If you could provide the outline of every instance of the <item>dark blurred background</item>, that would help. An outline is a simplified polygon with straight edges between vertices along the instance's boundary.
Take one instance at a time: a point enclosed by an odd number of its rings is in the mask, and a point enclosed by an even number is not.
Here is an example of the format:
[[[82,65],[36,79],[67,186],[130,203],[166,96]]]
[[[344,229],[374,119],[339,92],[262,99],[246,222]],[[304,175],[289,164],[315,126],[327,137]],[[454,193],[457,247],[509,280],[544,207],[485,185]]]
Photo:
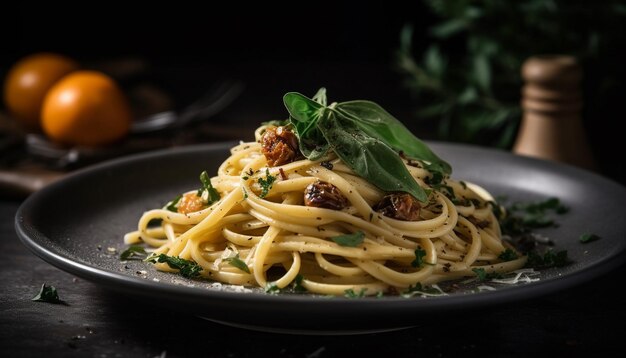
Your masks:
[[[510,149],[521,115],[519,109],[519,66],[527,56],[544,53],[564,53],[578,56],[585,69],[585,100],[584,123],[602,174],[625,183],[619,123],[624,116],[625,89],[622,47],[626,44],[622,28],[626,8],[617,1],[524,1],[514,3],[491,1],[420,1],[409,4],[378,1],[371,2],[313,3],[308,5],[227,3],[207,10],[188,4],[151,5],[147,8],[97,3],[68,11],[53,3],[38,5],[22,3],[14,16],[9,38],[0,50],[0,76],[4,77],[12,63],[28,54],[45,51],[60,53],[75,59],[87,67],[112,70],[127,91],[140,82],[148,82],[166,93],[175,108],[183,108],[222,79],[236,79],[245,83],[245,90],[232,105],[211,119],[217,139],[232,137],[251,139],[251,130],[261,122],[287,116],[280,97],[289,90],[312,95],[321,86],[327,87],[330,101],[369,99],[379,103],[402,121],[420,137],[464,142]],[[480,106],[486,100],[498,100],[496,109]]]
[[[247,87],[244,97],[254,98],[255,108],[239,108],[246,113],[246,119],[228,115],[229,120],[258,122],[286,116],[280,98],[287,90],[312,94],[321,86],[327,86],[331,99],[342,100],[366,98],[389,104],[403,103],[404,107],[410,106],[409,95],[401,86],[401,76],[393,71],[393,56],[399,44],[399,35],[404,22],[416,21],[426,28],[433,19],[420,2],[414,12],[404,7],[383,2],[332,4],[290,10],[291,5],[245,4],[233,2],[208,11],[195,5],[167,6],[145,8],[98,6],[81,16],[61,10],[53,4],[21,9],[20,24],[12,32],[18,41],[2,49],[2,68],[5,72],[8,66],[23,56],[34,52],[49,51],[61,53],[86,63],[132,57],[144,59],[155,79],[171,87],[172,96],[181,104],[197,97],[210,86],[212,80],[228,77],[244,80]]]

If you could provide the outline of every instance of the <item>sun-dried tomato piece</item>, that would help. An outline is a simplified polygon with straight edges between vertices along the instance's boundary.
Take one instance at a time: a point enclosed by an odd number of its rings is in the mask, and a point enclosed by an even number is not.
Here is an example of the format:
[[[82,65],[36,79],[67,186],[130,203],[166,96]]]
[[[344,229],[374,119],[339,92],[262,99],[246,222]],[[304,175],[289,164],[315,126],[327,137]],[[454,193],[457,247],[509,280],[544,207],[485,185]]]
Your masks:
[[[318,207],[323,208],[338,210],[345,208],[349,203],[347,199],[335,185],[319,180],[306,187],[304,194],[304,202],[306,206]]]
[[[378,203],[374,206],[374,210],[381,213],[385,216],[399,220],[408,221],[416,221],[420,219],[419,214],[421,206],[417,200],[411,195],[407,193],[394,193],[387,195]]]
[[[283,126],[271,127],[266,130],[261,139],[262,151],[267,160],[268,166],[278,166],[290,163],[297,159],[299,156],[298,140],[295,134],[289,129]]]

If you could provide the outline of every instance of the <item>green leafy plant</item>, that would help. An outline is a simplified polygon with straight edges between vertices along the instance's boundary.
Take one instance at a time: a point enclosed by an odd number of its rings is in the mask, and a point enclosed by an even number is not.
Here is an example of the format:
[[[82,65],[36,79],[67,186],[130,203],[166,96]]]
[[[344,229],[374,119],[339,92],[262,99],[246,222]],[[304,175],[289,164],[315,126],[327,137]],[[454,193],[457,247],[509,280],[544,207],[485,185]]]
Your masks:
[[[577,56],[583,64],[586,72],[594,72],[597,83],[588,82],[585,101],[587,107],[602,108],[605,94],[617,85],[613,73],[621,71],[622,63],[609,55],[615,43],[622,43],[625,37],[621,25],[626,18],[626,5],[616,0],[584,3],[561,0],[532,0],[510,1],[484,0],[425,0],[428,6],[441,20],[429,29],[431,44],[417,58],[413,46],[413,27],[407,24],[401,32],[397,66],[406,77],[406,84],[418,101],[417,118],[436,122],[438,138],[508,148],[513,144],[521,116],[519,103],[521,86],[520,67],[527,58],[533,55],[558,53]],[[601,61],[603,72],[598,74]]]

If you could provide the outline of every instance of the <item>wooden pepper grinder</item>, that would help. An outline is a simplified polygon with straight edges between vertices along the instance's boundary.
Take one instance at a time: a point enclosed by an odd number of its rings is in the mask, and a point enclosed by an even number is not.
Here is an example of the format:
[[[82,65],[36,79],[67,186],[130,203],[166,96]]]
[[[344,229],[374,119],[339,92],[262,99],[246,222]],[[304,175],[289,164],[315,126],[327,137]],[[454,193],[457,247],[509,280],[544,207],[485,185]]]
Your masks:
[[[581,116],[582,100],[580,84],[582,76],[582,69],[573,56],[554,56],[535,56],[526,60],[522,67],[522,76],[526,84],[523,88],[521,105],[523,110],[523,117],[513,151],[518,154],[530,156],[567,163],[588,169],[595,168],[592,154],[583,128]]]

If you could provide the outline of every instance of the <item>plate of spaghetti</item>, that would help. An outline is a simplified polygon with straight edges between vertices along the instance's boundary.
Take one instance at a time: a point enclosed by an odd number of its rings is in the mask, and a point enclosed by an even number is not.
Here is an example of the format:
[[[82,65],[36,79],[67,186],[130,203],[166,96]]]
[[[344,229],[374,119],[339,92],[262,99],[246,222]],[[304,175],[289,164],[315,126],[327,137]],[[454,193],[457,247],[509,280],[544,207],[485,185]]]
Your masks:
[[[311,98],[292,91],[283,97],[289,119],[264,123],[255,131],[255,141],[186,147],[127,157],[85,169],[31,196],[17,211],[16,230],[25,244],[45,260],[65,270],[152,303],[236,326],[282,332],[368,332],[417,325],[419,315],[481,307],[553,292],[594,278],[623,263],[625,225],[617,209],[626,199],[626,189],[600,176],[569,166],[516,156],[506,152],[456,144],[422,142],[380,106],[366,100],[327,104],[324,88]]]

